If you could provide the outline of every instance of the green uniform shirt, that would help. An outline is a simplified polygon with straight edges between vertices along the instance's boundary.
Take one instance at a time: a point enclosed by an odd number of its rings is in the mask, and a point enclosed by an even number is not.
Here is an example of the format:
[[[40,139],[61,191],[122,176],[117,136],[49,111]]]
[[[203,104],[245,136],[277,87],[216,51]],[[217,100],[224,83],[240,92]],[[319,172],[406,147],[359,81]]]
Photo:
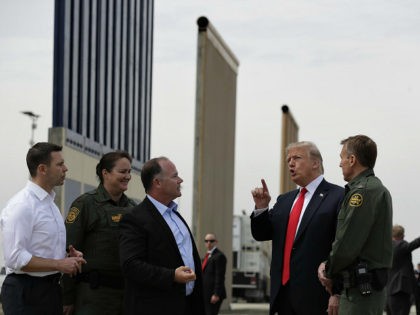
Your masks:
[[[372,169],[367,169],[350,181],[346,186],[346,192],[338,217],[336,236],[328,259],[326,265],[326,273],[328,278],[335,278],[340,272],[362,260],[367,263],[369,269],[384,268],[390,268],[392,263],[392,200],[389,192],[375,175]]]
[[[82,251],[87,264],[83,265],[83,272],[88,272],[92,270],[98,270],[103,274],[115,277],[122,277],[119,261],[119,222],[121,218],[128,210],[136,205],[136,203],[123,194],[118,203],[112,200],[112,199],[101,183],[97,189],[86,193],[77,198],[72,204],[65,221],[67,236],[67,247],[71,244],[78,250]],[[64,277],[64,305],[73,304],[76,293],[75,284],[70,277]]]

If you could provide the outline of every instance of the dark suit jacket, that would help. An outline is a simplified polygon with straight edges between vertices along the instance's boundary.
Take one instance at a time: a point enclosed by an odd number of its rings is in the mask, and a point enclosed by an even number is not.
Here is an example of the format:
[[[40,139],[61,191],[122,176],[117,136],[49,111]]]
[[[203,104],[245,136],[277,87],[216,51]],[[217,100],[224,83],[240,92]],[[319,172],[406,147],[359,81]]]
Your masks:
[[[174,282],[175,269],[184,264],[172,231],[162,216],[147,197],[120,220],[120,260],[125,280],[125,313],[132,315],[184,315],[186,300],[185,295],[186,289],[184,284],[179,284]],[[204,315],[204,305],[202,291],[201,261],[190,231],[193,247],[193,254],[197,278],[195,282],[194,290],[191,296],[194,305],[193,314]],[[181,220],[188,226],[180,215]]]
[[[289,289],[291,293],[290,301],[299,314],[324,314],[327,308],[329,296],[318,280],[317,270],[321,262],[327,259],[335,236],[337,216],[344,193],[343,188],[323,180],[317,188],[306,209],[296,235],[291,255]],[[284,247],[289,214],[299,190],[294,190],[278,197],[276,203],[272,209],[257,216],[251,215],[251,228],[253,237],[259,241],[272,240],[271,284],[270,299],[270,314],[273,313],[273,303],[277,298],[282,299],[288,298],[279,294],[281,286]]]
[[[213,294],[218,295],[222,299],[226,299],[226,291],[224,283],[225,279],[226,266],[227,260],[224,254],[217,248],[215,248],[211,256],[210,256],[203,272],[203,277],[204,299],[205,303],[209,303],[210,299]]]
[[[404,292],[408,294],[414,293],[416,283],[414,273],[412,262],[412,251],[420,247],[420,238],[416,238],[415,240],[410,243],[404,240],[398,241],[393,240],[393,260],[392,267],[389,273],[389,281],[387,287],[388,295],[392,295],[400,292]]]

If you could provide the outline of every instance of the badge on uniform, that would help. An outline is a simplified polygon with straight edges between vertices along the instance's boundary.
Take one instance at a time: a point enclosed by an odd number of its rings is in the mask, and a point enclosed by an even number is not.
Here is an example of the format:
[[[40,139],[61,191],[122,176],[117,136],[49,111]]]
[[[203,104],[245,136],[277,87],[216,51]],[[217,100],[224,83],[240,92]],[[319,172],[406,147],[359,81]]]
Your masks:
[[[357,193],[355,193],[350,197],[349,204],[350,206],[357,207],[361,206],[363,202],[363,198],[361,194]]]
[[[120,222],[121,218],[122,218],[122,214],[118,214],[116,215],[112,215],[111,218],[113,222]]]
[[[73,207],[69,210],[69,212],[66,218],[66,223],[74,223],[76,219],[80,212],[79,208]]]

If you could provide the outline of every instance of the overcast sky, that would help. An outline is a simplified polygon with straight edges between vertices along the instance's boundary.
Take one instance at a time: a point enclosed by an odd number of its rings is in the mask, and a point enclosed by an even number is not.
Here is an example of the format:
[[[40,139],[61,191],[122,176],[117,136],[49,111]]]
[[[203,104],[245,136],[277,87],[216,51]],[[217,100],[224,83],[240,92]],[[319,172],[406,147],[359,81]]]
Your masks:
[[[354,0],[350,1],[306,0],[295,2],[279,0],[254,1],[240,0],[189,0],[156,0],[155,15],[152,132],[152,156],[166,155],[174,161],[184,181],[183,195],[179,201],[186,218],[191,219],[192,192],[197,28],[196,19],[205,14],[240,61],[238,73],[234,212],[239,214],[243,208],[249,213],[253,206],[249,191],[260,183],[260,178],[265,178],[274,199],[279,189],[281,106],[287,103],[300,128],[299,139],[316,142],[323,154],[326,180],[344,185],[339,165],[340,139],[363,132],[377,142],[379,152],[375,172],[392,193],[394,208],[394,222],[406,227],[406,238],[410,240],[420,235],[420,220],[417,183],[420,176],[419,155],[420,113],[420,2],[416,0]],[[45,141],[52,122],[53,0],[0,0],[0,99],[2,112],[0,125],[2,149],[0,159],[4,169],[0,194],[0,207],[26,183],[27,171],[24,160],[31,133],[29,118],[21,114],[20,110],[31,110],[40,115],[34,141]],[[420,261],[420,251],[414,254],[415,262]]]

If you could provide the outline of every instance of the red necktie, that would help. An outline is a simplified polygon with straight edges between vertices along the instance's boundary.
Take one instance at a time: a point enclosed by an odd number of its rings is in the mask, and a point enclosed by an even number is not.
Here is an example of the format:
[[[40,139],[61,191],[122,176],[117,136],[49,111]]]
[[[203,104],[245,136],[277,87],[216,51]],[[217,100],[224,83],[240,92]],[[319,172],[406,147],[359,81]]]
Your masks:
[[[288,281],[290,277],[290,262],[291,252],[300,216],[302,210],[306,192],[307,192],[306,188],[302,188],[300,192],[299,196],[292,209],[289,215],[285,245],[284,249],[283,260],[282,285],[285,285]]]
[[[203,260],[202,265],[202,270],[203,272],[205,268],[208,261],[209,255],[209,253],[207,252]]]

